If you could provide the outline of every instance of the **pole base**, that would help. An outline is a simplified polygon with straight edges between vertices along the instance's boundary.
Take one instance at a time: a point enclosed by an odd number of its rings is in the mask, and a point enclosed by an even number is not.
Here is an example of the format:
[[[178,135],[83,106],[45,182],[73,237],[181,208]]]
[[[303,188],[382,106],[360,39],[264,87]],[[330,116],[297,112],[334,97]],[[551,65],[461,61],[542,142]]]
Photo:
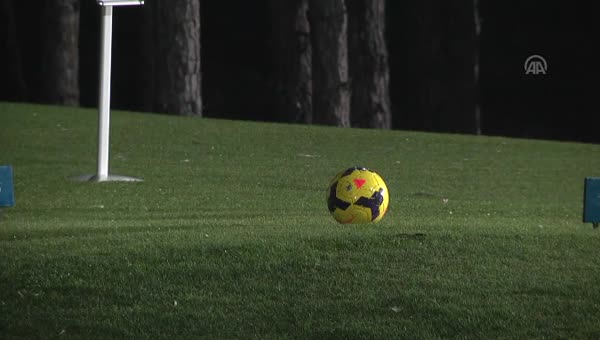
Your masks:
[[[106,178],[101,178],[95,174],[93,175],[84,175],[78,176],[73,178],[73,180],[83,182],[142,182],[144,179],[133,177],[113,174],[109,174]]]

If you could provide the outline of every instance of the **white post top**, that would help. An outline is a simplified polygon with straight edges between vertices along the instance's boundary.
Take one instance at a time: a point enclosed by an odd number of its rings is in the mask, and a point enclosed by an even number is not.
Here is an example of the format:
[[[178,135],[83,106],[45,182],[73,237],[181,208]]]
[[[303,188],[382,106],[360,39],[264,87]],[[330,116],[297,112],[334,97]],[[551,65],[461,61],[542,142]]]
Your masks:
[[[138,5],[142,5],[144,4],[144,0],[96,0],[99,6],[119,6]]]

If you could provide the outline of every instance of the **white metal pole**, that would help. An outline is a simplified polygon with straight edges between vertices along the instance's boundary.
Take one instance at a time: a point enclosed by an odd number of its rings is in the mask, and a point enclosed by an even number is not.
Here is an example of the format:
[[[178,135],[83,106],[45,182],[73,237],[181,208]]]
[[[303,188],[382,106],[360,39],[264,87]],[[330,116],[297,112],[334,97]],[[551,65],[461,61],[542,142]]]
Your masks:
[[[98,164],[97,181],[104,181],[108,179],[109,163],[109,138],[110,116],[110,98],[111,76],[111,60],[112,38],[112,20],[113,6],[102,6],[102,43],[99,98],[99,121],[98,136],[99,140],[98,147]]]

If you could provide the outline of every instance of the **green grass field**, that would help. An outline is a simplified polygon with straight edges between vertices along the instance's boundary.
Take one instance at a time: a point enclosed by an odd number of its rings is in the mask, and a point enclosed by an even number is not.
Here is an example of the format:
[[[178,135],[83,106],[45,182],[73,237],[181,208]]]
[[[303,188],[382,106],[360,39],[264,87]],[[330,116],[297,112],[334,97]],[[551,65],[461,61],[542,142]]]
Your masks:
[[[96,110],[0,103],[0,163],[13,165],[17,206],[0,212],[0,339],[596,339],[600,338],[600,232],[581,222],[584,177],[600,175],[600,145],[470,136],[260,123],[113,112],[111,132],[111,173],[143,177],[141,183],[80,183],[70,178],[96,172],[97,118]],[[390,211],[378,225],[339,225],[330,217],[324,197],[329,180],[339,171],[354,165],[372,167],[386,180],[391,196]]]

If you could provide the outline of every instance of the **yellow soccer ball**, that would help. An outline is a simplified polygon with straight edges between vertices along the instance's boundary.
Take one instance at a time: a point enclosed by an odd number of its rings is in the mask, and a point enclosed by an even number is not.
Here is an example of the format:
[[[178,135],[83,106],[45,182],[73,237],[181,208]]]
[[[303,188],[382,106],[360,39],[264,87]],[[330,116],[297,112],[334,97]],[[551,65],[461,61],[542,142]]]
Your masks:
[[[389,203],[389,193],[386,185],[383,179],[376,173],[370,169],[358,167],[353,167],[337,174],[331,181],[327,191],[327,200],[328,208],[333,217],[340,223],[344,224],[351,223],[366,223],[377,222],[381,220],[387,211]]]

